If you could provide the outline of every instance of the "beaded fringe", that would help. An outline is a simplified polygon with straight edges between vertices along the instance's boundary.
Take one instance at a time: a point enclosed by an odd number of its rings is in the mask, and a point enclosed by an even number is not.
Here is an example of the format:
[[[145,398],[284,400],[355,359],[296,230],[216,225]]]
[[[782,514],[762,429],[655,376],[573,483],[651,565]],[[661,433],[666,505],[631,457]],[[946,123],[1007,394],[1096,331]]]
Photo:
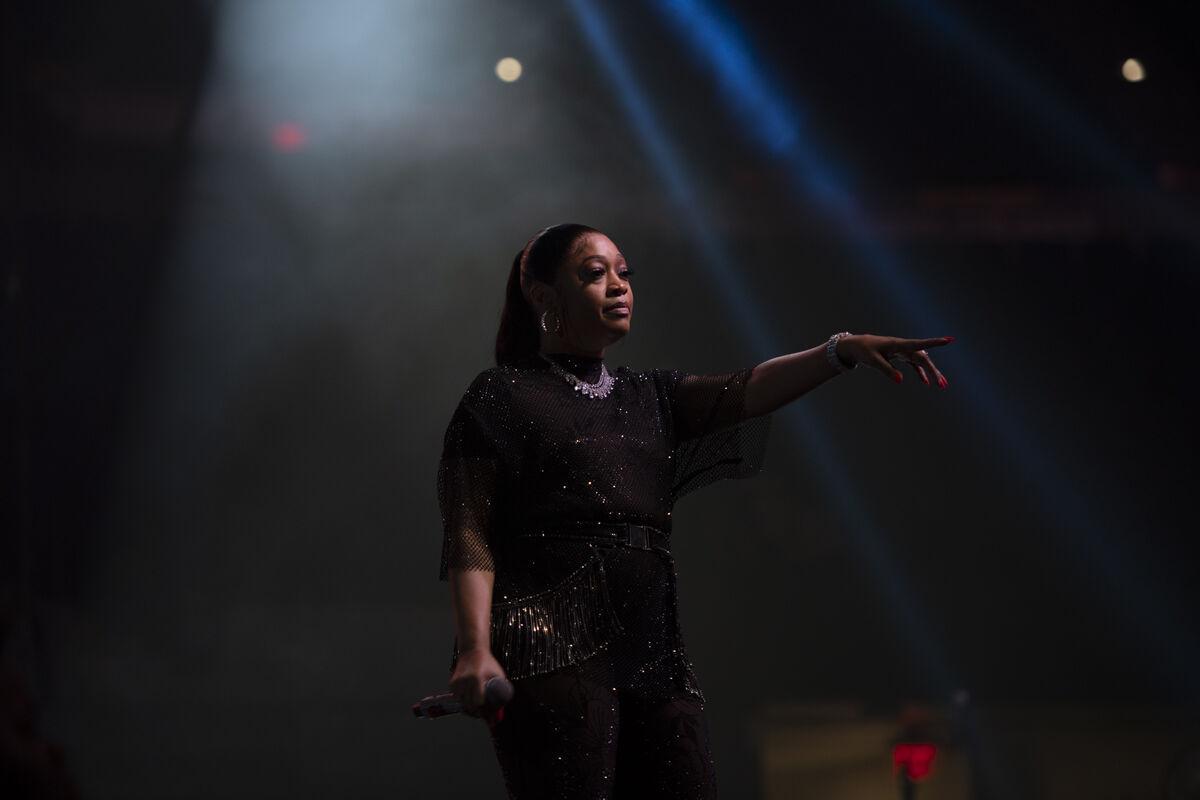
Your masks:
[[[613,636],[624,632],[612,608],[608,592],[602,557],[597,551],[586,563],[556,586],[544,592],[493,606],[491,625],[492,650],[510,678],[519,678],[544,673],[584,660],[606,646]]]
[[[613,637],[622,634],[624,630],[612,607],[608,591],[602,556],[596,551],[587,562],[557,585],[548,590],[516,600],[493,604],[491,618],[491,650],[511,680],[545,673],[582,661],[607,646]],[[453,660],[457,660],[457,645]]]

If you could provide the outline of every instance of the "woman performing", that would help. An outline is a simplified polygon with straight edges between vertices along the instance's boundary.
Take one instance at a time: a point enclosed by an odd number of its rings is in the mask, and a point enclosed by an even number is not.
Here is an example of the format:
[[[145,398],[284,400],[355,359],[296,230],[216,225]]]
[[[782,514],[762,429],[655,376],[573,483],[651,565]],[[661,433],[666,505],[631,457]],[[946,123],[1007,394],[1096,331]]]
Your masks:
[[[456,636],[449,685],[470,715],[486,718],[510,798],[715,798],[717,786],[703,710],[705,699],[685,649],[677,611],[674,563],[670,551],[672,505],[683,495],[719,479],[748,477],[760,471],[772,411],[862,363],[902,381],[890,359],[906,360],[926,384],[948,385],[924,348],[946,345],[952,338],[912,339],[839,333],[812,349],[784,355],[733,373],[698,375],[663,369],[640,371],[605,364],[605,349],[629,333],[633,309],[632,271],[611,239],[587,225],[565,224],[546,228],[530,240],[513,260],[496,346],[496,365],[478,374],[462,397],[447,428],[436,480],[444,534],[440,578],[450,582]],[[507,676],[516,690],[500,716],[483,706],[485,681]]]

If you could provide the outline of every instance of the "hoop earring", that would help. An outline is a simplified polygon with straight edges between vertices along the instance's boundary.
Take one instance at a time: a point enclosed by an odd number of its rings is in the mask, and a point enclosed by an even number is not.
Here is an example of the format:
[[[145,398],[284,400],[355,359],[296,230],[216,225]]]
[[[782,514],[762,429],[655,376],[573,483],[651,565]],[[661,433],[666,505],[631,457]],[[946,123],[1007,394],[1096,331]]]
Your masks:
[[[548,308],[541,316],[540,325],[544,333],[551,333],[546,322],[546,317],[552,312]],[[555,335],[561,336],[562,332],[562,320],[560,315],[555,314]]]

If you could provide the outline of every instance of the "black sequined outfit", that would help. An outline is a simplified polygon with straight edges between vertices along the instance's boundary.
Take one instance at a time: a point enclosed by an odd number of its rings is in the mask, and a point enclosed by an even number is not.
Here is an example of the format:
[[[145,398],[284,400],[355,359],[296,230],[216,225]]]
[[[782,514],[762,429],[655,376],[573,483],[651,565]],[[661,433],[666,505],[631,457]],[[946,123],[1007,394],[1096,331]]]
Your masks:
[[[561,539],[553,534],[594,524],[630,523],[654,527],[671,536],[671,510],[681,496],[720,479],[749,477],[760,471],[771,417],[746,417],[743,392],[752,369],[700,376],[675,370],[610,370],[616,382],[605,399],[583,396],[536,354],[515,363],[486,369],[471,382],[448,424],[436,483],[445,533],[439,578],[447,580],[449,569],[494,570],[490,647],[518,692],[492,733],[511,797],[612,797],[607,786],[622,773],[617,743],[641,730],[651,741],[650,747],[678,767],[686,792],[659,796],[713,796],[694,787],[712,779],[701,710],[705,699],[684,646],[677,607],[674,563],[668,549],[641,549],[587,539]],[[554,362],[589,384],[600,379],[602,359],[550,353]],[[568,789],[533,791],[527,777],[557,773],[539,759],[576,764],[554,784]],[[538,714],[556,731],[535,747]],[[665,787],[674,779],[661,776],[652,780]],[[576,737],[565,729],[574,720]]]

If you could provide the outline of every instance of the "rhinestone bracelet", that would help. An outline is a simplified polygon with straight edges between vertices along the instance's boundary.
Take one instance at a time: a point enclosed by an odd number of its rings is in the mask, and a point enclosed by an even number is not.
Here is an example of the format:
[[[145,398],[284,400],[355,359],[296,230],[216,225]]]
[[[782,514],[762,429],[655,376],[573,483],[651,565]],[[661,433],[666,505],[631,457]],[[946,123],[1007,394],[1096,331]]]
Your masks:
[[[850,332],[846,331],[833,334],[826,343],[825,352],[827,359],[832,366],[840,373],[851,371],[857,367],[858,363],[854,362],[849,366],[836,354],[836,346],[839,340],[846,336],[852,335]]]

